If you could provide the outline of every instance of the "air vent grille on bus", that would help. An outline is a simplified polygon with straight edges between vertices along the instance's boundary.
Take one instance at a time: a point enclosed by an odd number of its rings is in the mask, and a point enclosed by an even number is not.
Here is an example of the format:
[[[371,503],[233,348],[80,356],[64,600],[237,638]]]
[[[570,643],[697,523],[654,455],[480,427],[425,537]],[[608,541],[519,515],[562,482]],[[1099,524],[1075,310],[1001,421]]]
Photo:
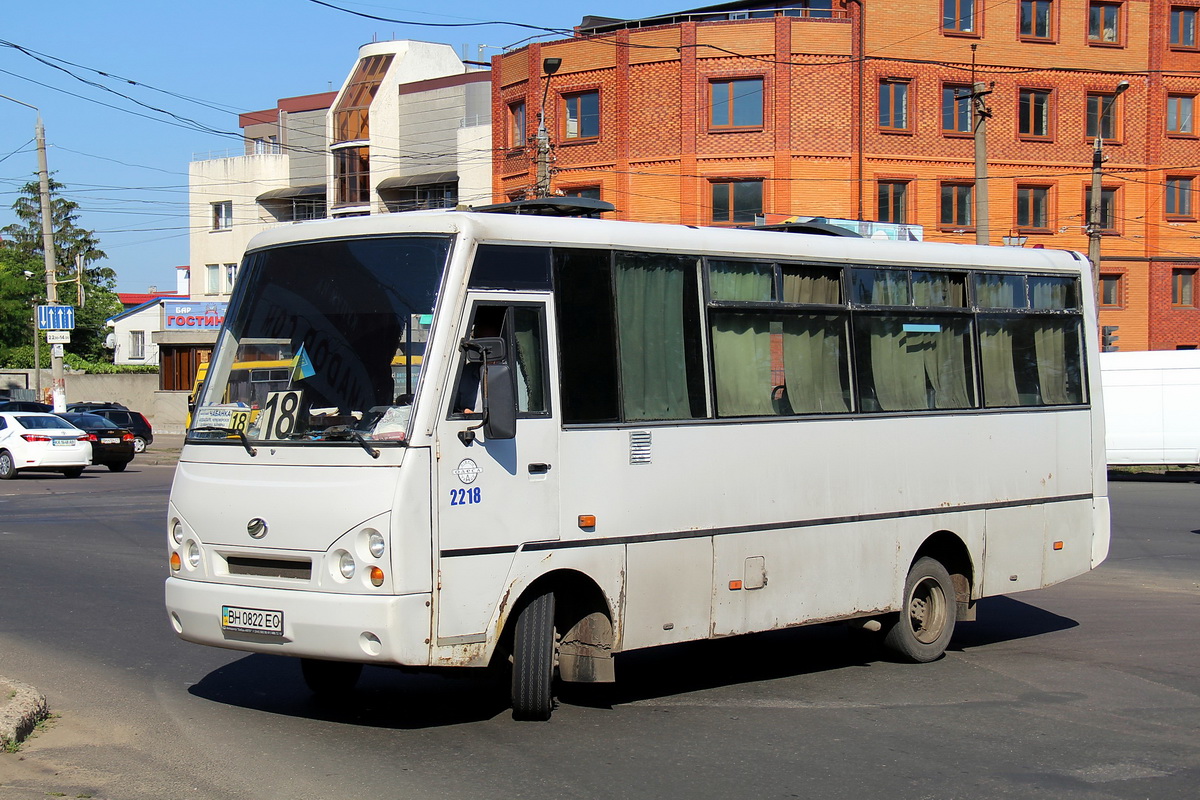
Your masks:
[[[652,463],[651,452],[651,433],[647,431],[630,432],[630,464],[648,464]]]

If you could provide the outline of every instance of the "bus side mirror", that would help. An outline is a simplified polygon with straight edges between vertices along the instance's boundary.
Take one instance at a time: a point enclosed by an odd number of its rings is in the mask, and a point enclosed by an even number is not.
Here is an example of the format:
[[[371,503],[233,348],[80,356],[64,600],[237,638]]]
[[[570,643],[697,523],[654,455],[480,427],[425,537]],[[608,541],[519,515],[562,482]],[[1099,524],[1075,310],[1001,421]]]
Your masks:
[[[512,371],[507,364],[488,364],[485,368],[486,372],[487,390],[484,412],[484,435],[489,440],[511,439],[516,437],[516,407],[515,388]]]
[[[486,439],[513,439],[516,433],[516,391],[514,374],[508,364],[503,363],[507,357],[507,348],[505,339],[501,337],[482,337],[461,341],[460,348],[465,354],[467,363],[479,364],[482,371],[481,379],[483,383],[483,429]]]

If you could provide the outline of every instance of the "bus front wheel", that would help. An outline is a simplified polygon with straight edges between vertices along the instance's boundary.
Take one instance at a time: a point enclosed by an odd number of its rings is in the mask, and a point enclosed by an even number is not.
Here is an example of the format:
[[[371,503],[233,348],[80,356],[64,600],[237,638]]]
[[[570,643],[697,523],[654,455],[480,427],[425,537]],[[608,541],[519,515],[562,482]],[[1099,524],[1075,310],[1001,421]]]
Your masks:
[[[934,558],[922,557],[913,564],[907,576],[901,610],[885,629],[885,645],[907,660],[919,663],[932,662],[943,655],[951,639],[956,620],[957,602],[953,584],[947,569]]]
[[[515,720],[538,721],[549,721],[553,708],[552,685],[554,670],[555,637],[554,632],[555,599],[553,592],[546,592],[533,598],[520,613],[516,621],[513,638],[511,695],[512,701],[512,715]]]
[[[363,665],[361,663],[339,662],[302,658],[300,664],[304,682],[315,696],[328,698],[348,694],[355,686],[361,674]]]

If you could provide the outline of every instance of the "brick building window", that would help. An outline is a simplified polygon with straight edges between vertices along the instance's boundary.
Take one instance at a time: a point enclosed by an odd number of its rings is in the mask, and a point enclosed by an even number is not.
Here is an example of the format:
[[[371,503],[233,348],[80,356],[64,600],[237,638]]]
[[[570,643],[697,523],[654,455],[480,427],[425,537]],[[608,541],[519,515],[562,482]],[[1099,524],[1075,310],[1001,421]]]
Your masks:
[[[1172,269],[1172,305],[1176,307],[1195,307],[1195,286],[1196,270],[1191,268]]]
[[[1122,43],[1122,31],[1121,18],[1122,4],[1109,2],[1089,2],[1088,39],[1089,44],[1110,45],[1118,45]]]
[[[1102,307],[1123,307],[1123,276],[1118,274],[1101,274],[1100,279],[1100,303]]]
[[[943,86],[942,93],[942,133],[959,133],[966,134],[972,132],[972,122],[971,97],[972,89],[969,85],[955,84],[948,84]]]
[[[1194,117],[1195,97],[1188,95],[1168,95],[1167,102],[1167,121],[1166,128],[1168,134],[1183,135],[1191,135],[1195,134]]]
[[[1050,226],[1050,187],[1019,185],[1017,189],[1017,207],[1016,220],[1018,228],[1025,230],[1048,230]]]
[[[1118,187],[1102,187],[1100,194],[1099,219],[1099,229],[1101,233],[1114,234],[1118,233],[1117,218]],[[1084,198],[1083,203],[1085,220],[1090,215],[1091,201],[1091,190],[1088,186],[1084,191]]]
[[[1100,137],[1105,140],[1116,140],[1118,135],[1118,123],[1117,108],[1119,101],[1115,93],[1093,92],[1088,92],[1086,100],[1086,135],[1090,138]]]
[[[1170,35],[1169,42],[1171,47],[1181,49],[1197,49],[1196,29],[1197,15],[1197,9],[1192,7],[1173,7],[1170,12]]]
[[[1166,181],[1165,212],[1168,217],[1179,217],[1192,218],[1192,207],[1193,177],[1168,177]]]
[[[1051,124],[1051,92],[1046,90],[1032,89],[1022,89],[1019,93],[1019,134],[1026,137],[1039,137],[1046,138],[1050,136]]]
[[[884,130],[897,131],[908,131],[910,126],[909,102],[910,92],[910,81],[906,79],[887,78],[880,81],[879,88],[879,127]]]
[[[896,223],[907,223],[908,181],[880,181],[877,186],[878,214],[877,221]]]
[[[1053,5],[1052,0],[1021,0],[1020,9],[1019,33],[1022,38],[1040,40],[1049,40],[1054,38],[1053,13]]]
[[[943,0],[943,15],[942,28],[943,32],[956,33],[976,33],[978,29],[976,14],[976,0]]]
[[[524,147],[526,143],[526,105],[524,101],[519,101],[509,105],[507,119],[508,124],[507,147],[512,148]]]
[[[581,139],[598,138],[600,131],[599,91],[588,91],[564,96],[564,128],[563,135],[565,139]]]
[[[737,180],[712,183],[712,220],[714,224],[732,224],[753,223],[756,216],[763,214],[763,184],[761,180]]]
[[[764,83],[761,77],[710,81],[710,127],[717,128],[762,127],[764,119]]]
[[[939,224],[944,227],[973,227],[973,183],[947,182],[940,185],[940,205]]]

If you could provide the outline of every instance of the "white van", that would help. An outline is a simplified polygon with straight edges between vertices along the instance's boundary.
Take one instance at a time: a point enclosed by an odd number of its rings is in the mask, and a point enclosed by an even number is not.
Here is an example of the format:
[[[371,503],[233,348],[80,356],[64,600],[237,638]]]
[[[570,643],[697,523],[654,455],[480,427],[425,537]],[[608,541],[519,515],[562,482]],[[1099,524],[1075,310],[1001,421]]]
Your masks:
[[[1107,461],[1109,465],[1200,464],[1200,351],[1142,351],[1100,353],[1101,378],[1104,392]]]

